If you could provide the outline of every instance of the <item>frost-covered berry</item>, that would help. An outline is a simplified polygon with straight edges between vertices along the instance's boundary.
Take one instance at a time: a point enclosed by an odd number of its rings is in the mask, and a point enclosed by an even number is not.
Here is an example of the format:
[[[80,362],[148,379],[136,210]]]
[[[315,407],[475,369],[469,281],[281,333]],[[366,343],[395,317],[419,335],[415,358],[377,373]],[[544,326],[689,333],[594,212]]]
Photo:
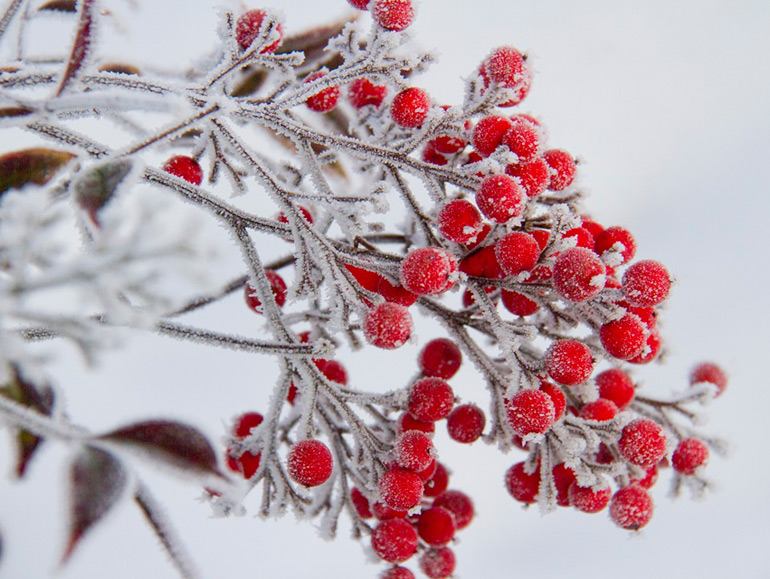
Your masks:
[[[596,487],[585,487],[579,486],[575,481],[570,487],[568,493],[571,506],[580,511],[586,513],[594,513],[599,512],[605,508],[609,503],[611,498],[611,489],[609,485],[606,481],[602,480]]]
[[[398,436],[394,445],[394,453],[397,464],[403,468],[414,471],[421,471],[427,468],[434,459],[435,451],[431,438],[426,433],[416,430],[409,430]]]
[[[455,154],[462,150],[467,145],[467,141],[465,139],[448,135],[442,135],[433,139],[429,142],[438,152],[449,155]]]
[[[386,570],[380,575],[380,579],[415,579],[415,576],[411,570],[405,567],[400,566],[396,566],[390,568]]]
[[[630,265],[626,270],[622,279],[622,291],[627,300],[634,306],[647,307],[658,305],[666,299],[669,293],[671,282],[667,269],[657,261],[649,260],[643,260]]]
[[[348,99],[353,107],[360,109],[368,105],[372,105],[376,108],[380,107],[387,93],[387,87],[384,85],[376,85],[365,78],[358,78],[351,82],[348,88]]]
[[[382,521],[374,529],[371,536],[371,544],[374,551],[381,559],[393,563],[400,563],[406,561],[416,552],[419,540],[416,532],[411,524],[403,519],[395,518]]]
[[[246,412],[248,413],[241,414],[234,422],[232,430],[233,436],[237,438],[244,438],[250,435],[251,431],[263,422],[263,416],[257,412]]]
[[[660,425],[650,419],[639,418],[634,420],[625,426],[618,442],[618,449],[624,460],[632,464],[643,467],[648,467],[659,462],[666,453],[666,437]]]
[[[679,473],[685,475],[694,475],[697,469],[703,466],[707,463],[709,456],[709,448],[701,441],[694,438],[687,438],[681,440],[678,444],[672,456],[671,463],[674,469]]]
[[[424,483],[431,479],[435,472],[437,468],[437,462],[434,458],[426,468],[417,472],[418,475],[423,482]]]
[[[462,354],[460,348],[451,340],[447,338],[437,338],[427,343],[421,351],[419,355],[418,362],[420,368],[424,375],[432,377],[437,377],[447,380],[453,377],[460,368],[462,361]]]
[[[506,411],[508,420],[514,433],[522,437],[532,434],[542,434],[548,431],[554,423],[555,409],[551,397],[546,393],[540,390],[526,389],[518,392],[506,402]]]
[[[541,134],[536,125],[520,118],[516,118],[512,120],[512,126],[505,134],[503,140],[503,144],[507,145],[510,151],[517,155],[519,163],[527,163],[536,159],[541,151]]]
[[[419,504],[423,494],[423,483],[418,474],[410,470],[398,467],[393,467],[388,470],[381,476],[379,484],[379,498],[386,505],[393,509],[400,510],[409,510]]]
[[[618,409],[614,402],[601,398],[597,399],[597,400],[584,404],[580,411],[580,417],[586,420],[601,421],[607,421],[611,420],[616,416]]]
[[[546,371],[553,380],[562,385],[572,386],[585,382],[593,371],[593,359],[590,351],[586,345],[579,341],[571,339],[561,339],[552,343],[547,350],[544,357]]]
[[[437,497],[446,491],[449,481],[449,473],[446,468],[439,462],[436,466],[436,470],[432,477],[424,484],[424,495],[427,497]]]
[[[435,431],[435,422],[428,422],[420,421],[411,416],[408,412],[404,412],[401,416],[398,422],[398,426],[399,432],[405,432],[411,430],[417,430],[429,434],[433,434]]]
[[[505,173],[510,176],[518,179],[522,185],[528,197],[536,197],[546,190],[550,181],[550,177],[549,168],[543,158],[539,157],[532,161],[525,163],[510,164],[506,166]]]
[[[435,377],[427,377],[419,380],[414,384],[410,392],[407,404],[407,410],[415,419],[425,422],[434,422],[448,416],[454,404],[454,393],[448,383],[443,379]]]
[[[385,349],[396,349],[405,344],[411,334],[413,327],[413,323],[411,315],[405,306],[389,302],[383,302],[371,309],[364,318],[362,327],[365,339],[374,346]]]
[[[439,546],[447,544],[454,536],[456,529],[456,525],[453,513],[444,507],[434,506],[421,512],[417,525],[418,536],[429,545],[434,546]]]
[[[644,477],[640,479],[636,478],[631,478],[631,483],[641,486],[642,488],[649,489],[653,487],[657,481],[658,477],[658,468],[657,464],[647,467]]]
[[[510,467],[505,474],[505,486],[511,496],[518,501],[527,504],[536,502],[539,490],[540,476],[540,472],[539,465],[534,473],[528,473],[524,471],[525,462],[519,462]]]
[[[449,436],[454,440],[461,443],[472,443],[479,439],[487,422],[483,411],[475,405],[471,404],[463,404],[454,408],[447,418],[447,428]]]
[[[598,255],[604,256],[605,252],[612,251],[618,251],[621,256],[620,264],[628,263],[634,256],[636,252],[636,243],[634,238],[628,230],[622,227],[614,226],[606,229],[595,238],[595,250]]]
[[[464,273],[470,276],[494,279],[506,277],[497,259],[494,246],[486,246],[463,258],[459,265],[459,270]]]
[[[287,285],[281,276],[272,270],[264,270],[270,285],[271,291],[274,297],[276,303],[279,307],[283,307],[286,301]],[[257,313],[262,313],[262,304],[256,294],[256,291],[248,281],[244,287],[244,296],[248,307]]]
[[[323,89],[307,98],[306,104],[309,109],[315,112],[324,113],[333,110],[336,106],[340,96],[340,90],[338,86],[334,85]],[[305,83],[310,83],[327,75],[326,71],[317,71],[307,76]]]
[[[336,360],[318,359],[313,359],[313,361],[316,366],[327,379],[342,385],[347,385],[348,381],[347,371],[342,363]]]
[[[540,309],[537,303],[521,293],[510,290],[503,289],[501,292],[501,300],[504,307],[510,312],[518,316],[526,316],[534,314]]]
[[[562,239],[571,239],[574,243],[574,247],[583,247],[592,251],[595,249],[595,240],[592,234],[587,230],[582,227],[577,227],[567,231],[562,235]]]
[[[392,285],[389,280],[384,277],[380,277],[377,286],[376,290],[386,301],[402,305],[403,306],[408,307],[412,305],[419,299],[419,295],[409,291],[400,285]]]
[[[662,347],[662,339],[658,330],[654,328],[648,335],[642,352],[636,356],[628,359],[628,362],[635,364],[645,364],[654,360],[658,355]]]
[[[490,175],[484,179],[476,193],[476,204],[485,217],[497,223],[504,223],[522,214],[525,206],[525,194],[522,187],[512,178],[506,175]]]
[[[546,381],[542,381],[539,390],[545,393],[550,397],[554,407],[554,422],[558,421],[564,414],[566,407],[566,399],[564,393],[561,388]]]
[[[445,238],[451,241],[464,244],[474,241],[482,230],[483,224],[482,217],[477,208],[470,201],[463,199],[457,199],[449,202],[441,208],[437,217],[437,221],[438,229]]]
[[[377,292],[379,282],[382,276],[375,272],[371,271],[349,264],[344,264],[345,267],[362,288],[373,292]]]
[[[236,40],[241,49],[245,50],[249,48],[256,37],[259,35],[263,22],[268,15],[267,11],[260,9],[254,9],[246,12],[238,18],[235,27],[235,34]],[[276,27],[278,34],[278,39],[273,43],[261,49],[259,53],[272,53],[277,49],[282,40],[282,28],[279,22]]]
[[[495,49],[487,58],[484,63],[484,69],[490,80],[501,86],[508,88],[514,88],[519,85],[527,79],[529,75],[526,65],[526,59],[524,55],[515,48],[508,46],[503,46]]]
[[[725,372],[717,365],[709,362],[705,362],[697,365],[692,371],[689,377],[690,384],[693,385],[703,382],[709,383],[715,385],[717,389],[716,396],[722,395],[727,386],[728,379]]]
[[[580,247],[573,247],[563,251],[557,256],[553,266],[553,286],[566,299],[575,302],[581,302],[590,299],[602,290],[605,284],[606,276],[606,268],[597,254],[588,249]]]
[[[200,185],[203,177],[203,172],[198,162],[194,159],[188,156],[176,155],[167,160],[163,166],[163,170],[184,180],[195,185]]]
[[[454,516],[456,524],[456,529],[460,530],[468,526],[473,519],[475,511],[473,503],[469,496],[462,492],[457,490],[446,490],[434,499],[433,504],[434,507],[442,507],[448,509]]]
[[[507,117],[499,116],[488,116],[483,118],[477,123],[472,132],[471,141],[474,148],[482,157],[488,157],[501,145],[506,134],[510,130],[512,123]]]
[[[352,6],[360,10],[366,10],[371,0],[348,0],[348,3]]]
[[[296,482],[307,487],[319,486],[328,480],[332,474],[333,462],[331,451],[323,442],[312,439],[308,439],[297,442],[290,448],[287,458],[287,469],[290,477]]]
[[[644,489],[637,485],[632,485],[619,489],[612,497],[609,510],[610,519],[617,525],[626,530],[637,530],[645,526],[650,520],[653,514],[653,502],[650,496]]]
[[[453,286],[457,278],[458,261],[449,251],[439,247],[424,247],[415,249],[405,256],[401,264],[399,275],[401,283],[407,290],[420,295],[431,295],[443,293]]]
[[[625,360],[632,358],[641,353],[646,343],[648,332],[646,325],[636,315],[627,313],[622,318],[608,322],[602,325],[599,332],[601,342],[608,354],[618,359]]]
[[[391,116],[396,124],[402,127],[409,128],[413,128],[418,127],[424,123],[427,118],[431,105],[431,100],[427,93],[422,89],[415,87],[410,87],[396,94],[391,104]]]
[[[574,472],[571,468],[567,467],[565,463],[560,463],[552,468],[552,474],[557,493],[556,501],[559,506],[570,506],[569,489],[576,480],[576,476]]]
[[[619,369],[614,368],[602,372],[596,376],[595,380],[599,390],[599,397],[613,401],[619,410],[624,410],[634,398],[635,392],[634,384],[625,372]]]
[[[449,547],[444,546],[431,548],[422,554],[419,560],[420,570],[430,579],[445,579],[450,577],[454,571],[456,566],[456,559],[453,551]]]
[[[397,518],[402,519],[406,518],[408,514],[408,510],[397,510],[389,507],[380,501],[376,501],[372,506],[372,513],[380,521]]]
[[[495,253],[498,262],[505,273],[509,275],[517,275],[523,271],[531,270],[536,265],[540,255],[540,246],[532,235],[519,231],[513,231],[496,242],[495,247]]]
[[[350,493],[350,497],[357,514],[362,519],[367,519],[372,518],[373,515],[371,511],[371,507],[368,499],[357,487],[353,487]]]
[[[548,189],[559,191],[566,189],[573,182],[576,172],[576,164],[574,159],[568,152],[558,149],[552,149],[547,151],[543,154],[543,158],[549,168],[550,178]]]
[[[414,11],[411,0],[373,0],[370,5],[369,9],[375,22],[383,28],[393,31],[402,31],[408,27],[412,22],[414,17]]]

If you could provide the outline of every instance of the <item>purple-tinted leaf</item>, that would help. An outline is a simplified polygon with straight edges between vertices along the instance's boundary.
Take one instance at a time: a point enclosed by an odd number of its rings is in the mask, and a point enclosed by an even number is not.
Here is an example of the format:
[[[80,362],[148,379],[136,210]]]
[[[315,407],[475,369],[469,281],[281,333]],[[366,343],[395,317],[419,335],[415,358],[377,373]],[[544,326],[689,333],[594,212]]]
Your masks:
[[[86,446],[75,458],[70,467],[70,504],[71,514],[67,545],[63,558],[66,561],[83,535],[111,509],[120,497],[126,485],[127,476],[120,462],[111,454],[103,450]]]
[[[63,92],[82,67],[91,46],[92,35],[93,31],[93,22],[94,0],[81,0],[80,7],[78,27],[68,63],[57,92],[57,96]]]
[[[0,395],[10,399],[47,416],[51,416],[54,400],[53,390],[47,385],[35,385],[24,380],[19,374],[16,368],[14,368],[12,381],[0,388]],[[29,462],[43,439],[25,430],[21,429],[15,432],[15,438],[17,446],[17,461],[15,470],[18,477],[22,477],[25,473]]]
[[[145,451],[158,460],[184,470],[222,476],[218,468],[216,454],[211,444],[205,436],[193,427],[175,422],[165,421],[148,421],[127,426],[101,436],[102,440],[132,445]]]
[[[10,189],[20,188],[29,183],[34,183],[40,185],[47,183],[61,168],[75,156],[70,152],[41,148],[32,148],[13,152],[0,156],[0,194]]]
[[[76,12],[76,0],[51,0],[40,7],[39,10],[50,11],[54,11],[69,12],[73,13]]]

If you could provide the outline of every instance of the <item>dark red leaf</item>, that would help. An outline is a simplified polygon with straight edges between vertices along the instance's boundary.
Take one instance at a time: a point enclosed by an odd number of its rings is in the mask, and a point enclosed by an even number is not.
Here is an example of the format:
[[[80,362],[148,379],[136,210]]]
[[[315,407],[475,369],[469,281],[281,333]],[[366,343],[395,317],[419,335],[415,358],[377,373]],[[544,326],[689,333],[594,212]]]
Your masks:
[[[3,108],[0,108],[0,118],[7,118],[25,116],[32,114],[33,110],[26,107],[7,107]]]
[[[72,159],[75,155],[68,152],[42,148],[32,148],[13,152],[0,156],[0,194],[10,189],[18,189],[29,183],[42,185],[48,182],[62,166]]]
[[[70,12],[72,13],[76,12],[76,0],[51,0],[40,7],[39,10],[54,11]]]
[[[103,450],[91,447],[85,447],[72,462],[70,470],[70,504],[71,514],[67,545],[63,558],[66,561],[84,534],[112,508],[120,497],[126,485],[127,476],[120,462],[111,454]]]
[[[57,92],[57,96],[61,94],[83,66],[91,45],[93,26],[93,22],[94,0],[82,0],[80,4],[79,21],[76,35],[66,69]]]
[[[101,436],[102,440],[132,445],[145,451],[155,458],[165,463],[187,471],[223,476],[218,469],[216,454],[212,446],[206,437],[193,427],[175,422],[163,421],[148,421],[127,426]]]

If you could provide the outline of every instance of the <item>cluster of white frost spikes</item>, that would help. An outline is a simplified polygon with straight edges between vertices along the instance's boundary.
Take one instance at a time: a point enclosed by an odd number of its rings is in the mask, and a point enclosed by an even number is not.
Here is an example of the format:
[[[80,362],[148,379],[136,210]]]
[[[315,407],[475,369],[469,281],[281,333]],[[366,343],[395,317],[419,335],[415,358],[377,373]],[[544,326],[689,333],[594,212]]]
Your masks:
[[[409,559],[429,578],[450,577],[454,571],[453,537],[473,520],[473,498],[451,486],[452,467],[438,461],[432,435],[439,425],[461,445],[482,441],[526,454],[500,477],[513,499],[549,511],[565,506],[589,513],[607,510],[614,524],[633,531],[647,524],[654,508],[648,490],[666,466],[678,488],[706,489],[701,470],[720,442],[697,431],[696,407],[723,393],[727,377],[715,364],[700,363],[683,392],[665,401],[636,393],[637,368],[657,360],[664,347],[656,316],[671,287],[669,273],[657,260],[633,261],[637,243],[627,228],[602,226],[583,212],[573,155],[549,146],[543,122],[519,110],[533,80],[526,56],[511,46],[496,47],[466,78],[463,103],[441,107],[416,83],[433,58],[414,49],[408,29],[415,15],[410,0],[350,0],[359,17],[289,37],[269,9],[224,15],[219,50],[199,67],[172,75],[101,60],[94,40],[105,16],[97,0],[39,2],[11,0],[0,18],[0,126],[7,136],[0,165],[0,418],[17,442],[19,477],[42,439],[65,441],[80,448],[70,467],[71,519],[67,555],[128,487],[183,577],[197,575],[144,485],[133,475],[123,452],[130,449],[204,479],[207,499],[219,515],[242,513],[250,496],[265,517],[287,511],[318,520],[325,534],[334,535],[342,513],[386,566],[381,578],[414,578]],[[97,435],[67,421],[58,388],[32,343],[51,340],[72,341],[89,359],[111,344],[116,327],[154,332],[193,342],[273,357],[281,375],[266,409],[243,408],[222,449],[190,425],[150,419]],[[435,320],[442,333],[422,346],[413,382],[386,394],[361,391],[351,384],[334,348],[345,342],[358,357],[375,348],[396,349],[410,340],[417,313]],[[205,240],[190,233],[208,216],[227,232],[243,263],[243,275],[179,302],[179,288],[193,285],[211,261]],[[244,308],[260,315],[265,330],[259,340],[188,325],[178,320],[235,292],[244,292]],[[74,38],[70,53],[59,59],[30,59],[23,54],[25,28],[52,11],[69,13]],[[474,400],[459,404],[449,382],[463,362],[475,368],[479,385]],[[7,144],[21,134],[35,146],[15,149]],[[256,195],[269,212],[252,212]]]

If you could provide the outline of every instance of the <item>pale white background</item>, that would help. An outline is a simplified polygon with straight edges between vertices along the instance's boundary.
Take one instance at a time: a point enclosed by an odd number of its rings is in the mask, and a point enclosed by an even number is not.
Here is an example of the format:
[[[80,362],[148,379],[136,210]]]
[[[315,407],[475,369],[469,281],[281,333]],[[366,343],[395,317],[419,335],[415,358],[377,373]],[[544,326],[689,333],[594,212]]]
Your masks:
[[[604,514],[587,516],[563,510],[544,518],[535,510],[524,511],[504,493],[501,474],[519,458],[477,445],[460,449],[441,433],[437,443],[443,460],[456,466],[452,485],[473,494],[479,515],[457,542],[458,577],[501,579],[508,576],[761,578],[770,575],[767,425],[768,286],[770,117],[767,106],[770,101],[770,4],[763,1],[560,2],[549,0],[508,2],[423,0],[414,30],[424,47],[438,50],[441,60],[420,82],[441,102],[454,103],[461,97],[461,81],[495,45],[512,44],[528,52],[537,73],[531,94],[521,109],[536,114],[549,127],[551,145],[569,149],[581,158],[581,183],[592,193],[586,207],[600,223],[627,225],[639,240],[639,257],[662,259],[678,280],[665,312],[664,334],[671,354],[666,368],[645,373],[645,388],[655,393],[683,387],[690,364],[709,357],[724,365],[732,376],[729,392],[710,407],[707,429],[732,441],[731,458],[713,460],[708,473],[720,488],[703,502],[667,499],[665,479],[654,491],[658,512],[641,536],[631,536],[613,527]],[[72,419],[98,431],[150,414],[192,422],[217,439],[234,413],[265,406],[273,370],[269,362],[143,335],[129,338],[130,349],[107,354],[97,372],[87,372],[69,349],[56,368]],[[5,542],[0,578],[30,579],[55,575],[63,579],[175,577],[131,503],[127,501],[83,542],[66,569],[56,570],[64,538],[66,449],[50,443],[31,467],[29,482],[0,481],[0,524]],[[170,515],[205,577],[347,578],[376,577],[381,567],[368,562],[360,545],[348,540],[346,524],[333,544],[319,540],[311,522],[296,523],[291,515],[278,522],[253,519],[210,520],[207,506],[196,503],[197,487],[162,475],[143,473]],[[216,14],[206,2],[138,1],[144,15],[106,38],[106,53],[160,66],[185,63],[204,54],[215,41]],[[346,359],[353,382],[376,390],[399,386],[413,373],[416,346],[402,352]],[[288,33],[347,13],[344,0],[269,2],[285,13]],[[202,324],[256,334],[259,327],[235,299],[199,317]],[[468,371],[455,380],[462,396],[483,401],[481,386]],[[7,436],[0,445],[0,470],[10,471]],[[236,261],[222,263],[222,280],[240,271]]]

